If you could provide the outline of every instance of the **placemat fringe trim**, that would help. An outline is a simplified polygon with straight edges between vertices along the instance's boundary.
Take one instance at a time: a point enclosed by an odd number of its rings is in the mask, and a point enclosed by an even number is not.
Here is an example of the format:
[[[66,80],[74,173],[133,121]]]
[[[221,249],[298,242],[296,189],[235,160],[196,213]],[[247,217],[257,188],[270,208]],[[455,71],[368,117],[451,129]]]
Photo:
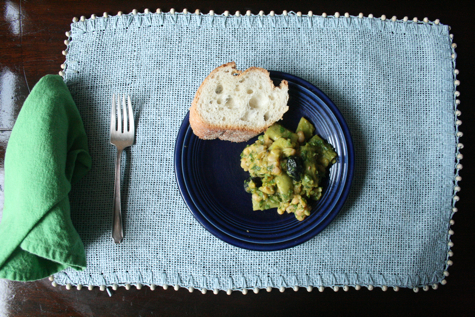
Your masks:
[[[422,21],[415,17],[410,21],[406,15],[403,19],[399,19],[395,16],[388,20],[384,14],[378,18],[370,14],[366,18],[361,12],[356,16],[346,13],[342,16],[336,11],[333,16],[328,14],[314,15],[311,10],[306,14],[298,12],[284,10],[282,14],[277,14],[273,11],[266,15],[263,10],[253,15],[249,9],[243,16],[238,11],[233,15],[226,11],[222,14],[216,14],[212,9],[208,14],[204,14],[198,9],[192,14],[186,9],[181,12],[176,12],[173,8],[168,12],[164,12],[159,8],[153,13],[147,8],[142,14],[134,8],[131,13],[125,14],[120,11],[114,16],[104,12],[101,18],[93,13],[89,19],[84,16],[72,18],[71,30],[81,33],[100,31],[110,29],[136,27],[161,27],[167,24],[188,27],[194,24],[198,27],[210,27],[235,28],[244,27],[248,28],[270,26],[276,28],[286,28],[290,27],[303,28],[346,28],[362,30],[381,31],[388,29],[395,33],[434,34],[441,36],[447,36],[450,26],[441,24],[439,18],[431,22],[426,16]],[[74,68],[74,61],[69,61],[62,64],[58,75],[64,77],[67,71],[78,72]],[[71,42],[71,32],[67,31],[65,41],[66,49],[62,51],[63,55],[67,56]]]
[[[72,271],[64,271],[49,277],[53,287],[64,285],[66,290],[71,290],[73,286],[80,291],[85,285],[90,291],[97,287],[102,291],[110,292],[109,288],[115,291],[120,287],[130,290],[133,286],[139,290],[144,286],[148,286],[153,291],[160,285],[165,291],[171,286],[176,292],[181,288],[186,288],[190,292],[197,290],[204,294],[209,290],[216,294],[222,291],[230,294],[234,291],[246,294],[250,291],[256,293],[265,289],[268,293],[277,288],[281,293],[290,288],[297,292],[300,288],[304,288],[311,293],[315,287],[321,292],[328,288],[336,292],[341,289],[346,292],[351,286],[357,291],[364,287],[371,291],[379,287],[383,292],[389,289],[388,285],[392,285],[393,291],[397,291],[401,288],[411,288],[417,293],[421,288],[425,291],[438,288],[438,283],[445,285],[447,281],[436,272],[431,276],[415,276],[402,279],[398,276],[379,274],[375,276],[368,274],[309,274],[291,275],[287,277],[281,276],[272,277],[268,275],[264,276],[253,276],[249,277],[241,275],[209,279],[203,276],[181,276],[175,273],[169,274],[165,272],[151,275],[152,271],[144,273],[133,272],[138,277],[135,283],[119,281],[117,273],[106,273],[89,276],[88,280],[81,283],[74,283],[80,276]],[[358,279],[365,282],[358,284]]]

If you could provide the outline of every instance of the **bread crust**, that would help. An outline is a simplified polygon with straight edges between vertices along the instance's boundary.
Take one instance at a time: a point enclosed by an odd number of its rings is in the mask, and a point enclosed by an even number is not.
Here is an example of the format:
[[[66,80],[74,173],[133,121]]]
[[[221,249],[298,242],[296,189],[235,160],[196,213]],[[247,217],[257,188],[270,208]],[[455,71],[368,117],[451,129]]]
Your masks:
[[[227,140],[233,142],[242,142],[247,141],[253,137],[265,131],[273,122],[259,129],[254,129],[243,127],[238,127],[230,125],[215,125],[204,120],[197,109],[197,105],[206,86],[216,73],[220,72],[224,68],[231,67],[235,73],[239,74],[238,78],[244,75],[248,72],[253,72],[257,71],[265,73],[273,87],[275,87],[270,77],[270,73],[265,69],[257,67],[251,67],[244,71],[237,70],[235,61],[230,63],[224,64],[215,69],[207,76],[198,89],[196,93],[190,108],[190,114],[189,119],[190,125],[195,135],[199,137],[200,139],[209,140],[218,138],[222,140]],[[280,88],[288,87],[288,83],[286,80],[282,80],[279,86]]]

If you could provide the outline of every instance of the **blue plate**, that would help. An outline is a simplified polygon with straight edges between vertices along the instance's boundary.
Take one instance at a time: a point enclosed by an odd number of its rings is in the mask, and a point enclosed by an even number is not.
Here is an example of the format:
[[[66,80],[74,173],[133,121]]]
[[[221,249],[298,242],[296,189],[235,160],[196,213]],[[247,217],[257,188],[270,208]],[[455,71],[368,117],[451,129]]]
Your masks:
[[[337,162],[331,167],[328,179],[323,184],[324,190],[322,198],[313,204],[311,215],[303,221],[297,221],[293,214],[278,215],[275,208],[264,211],[252,211],[251,195],[244,191],[243,182],[250,177],[240,166],[240,154],[246,145],[254,143],[257,137],[246,143],[233,143],[228,141],[214,140],[203,141],[195,136],[189,124],[189,114],[185,117],[179,131],[175,146],[175,156],[174,160],[176,177],[181,193],[192,214],[207,230],[220,239],[235,246],[251,250],[266,251],[280,250],[298,245],[310,239],[323,230],[335,217],[342,207],[348,195],[353,176],[354,166],[354,148],[348,127],[340,112],[329,98],[313,85],[297,77],[284,73],[271,71],[271,76],[277,85],[283,78],[289,82],[289,110],[280,123],[294,132],[301,117],[305,117],[314,124],[317,133],[334,146],[338,156]]]

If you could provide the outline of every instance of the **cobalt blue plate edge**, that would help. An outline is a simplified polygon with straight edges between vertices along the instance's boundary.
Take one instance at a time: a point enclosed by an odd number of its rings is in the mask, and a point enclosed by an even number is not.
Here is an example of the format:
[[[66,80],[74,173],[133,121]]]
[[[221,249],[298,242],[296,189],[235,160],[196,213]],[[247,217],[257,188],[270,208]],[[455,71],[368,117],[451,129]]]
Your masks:
[[[327,210],[324,216],[320,215],[320,219],[314,223],[308,221],[307,226],[301,223],[302,235],[298,226],[291,235],[285,237],[277,235],[274,240],[268,233],[255,233],[258,235],[262,234],[263,239],[252,238],[248,239],[233,232],[232,223],[223,222],[219,219],[213,219],[209,217],[211,211],[206,208],[206,200],[204,203],[196,190],[189,186],[196,187],[190,171],[190,166],[185,160],[186,146],[184,147],[185,138],[190,139],[191,128],[189,124],[189,114],[184,118],[175,143],[174,158],[175,175],[180,192],[185,202],[195,218],[202,226],[215,236],[223,241],[235,246],[246,249],[260,251],[275,251],[293,247],[309,240],[323,230],[336,216],[343,206],[348,196],[354,173],[355,156],[353,143],[349,129],[341,113],[329,98],[315,86],[304,80],[295,76],[281,72],[271,71],[271,78],[279,80],[286,79],[289,83],[289,95],[291,95],[292,86],[310,91],[319,102],[323,102],[326,109],[339,126],[339,131],[342,135],[346,153],[344,172],[344,183],[337,186],[344,186],[339,189],[337,200],[332,202],[331,210]],[[202,141],[193,136],[199,142],[230,142],[217,140],[209,141]],[[243,182],[237,178],[236,182]],[[206,185],[199,190],[206,189]]]

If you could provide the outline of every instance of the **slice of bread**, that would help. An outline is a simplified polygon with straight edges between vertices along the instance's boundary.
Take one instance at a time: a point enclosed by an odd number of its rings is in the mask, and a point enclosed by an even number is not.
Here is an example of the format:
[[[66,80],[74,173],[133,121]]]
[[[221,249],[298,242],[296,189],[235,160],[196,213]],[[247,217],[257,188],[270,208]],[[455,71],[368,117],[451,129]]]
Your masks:
[[[274,86],[268,71],[262,68],[252,67],[243,72],[237,70],[234,61],[219,67],[212,71],[203,82],[197,91],[190,109],[190,124],[195,135],[202,139],[216,139],[227,140],[235,142],[241,142],[246,141],[264,131],[275,122],[281,119],[288,108],[287,104],[288,98],[288,81],[282,80],[279,87]]]

